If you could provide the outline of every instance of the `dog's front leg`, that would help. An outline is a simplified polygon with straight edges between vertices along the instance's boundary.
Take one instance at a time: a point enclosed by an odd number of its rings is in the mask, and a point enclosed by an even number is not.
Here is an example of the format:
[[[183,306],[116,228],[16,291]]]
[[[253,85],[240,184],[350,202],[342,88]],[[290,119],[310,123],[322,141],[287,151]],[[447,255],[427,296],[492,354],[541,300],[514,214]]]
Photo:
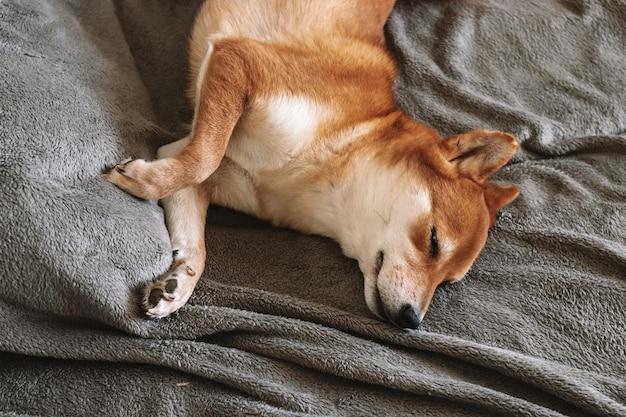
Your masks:
[[[241,48],[237,41],[233,42],[223,41],[214,45],[210,42],[196,82],[195,91],[195,111],[190,140],[176,155],[150,162],[138,159],[119,164],[105,174],[104,178],[131,194],[144,199],[161,199],[187,187],[202,183],[217,169],[221,162],[234,127],[244,111],[250,92],[249,75],[246,71],[248,58],[245,48]]]
[[[179,309],[187,302],[204,270],[206,255],[204,230],[206,216],[210,198],[209,185],[205,183],[188,187],[162,200],[173,251],[173,262],[168,272],[146,287],[144,298],[144,304],[148,316],[156,318],[164,317]]]

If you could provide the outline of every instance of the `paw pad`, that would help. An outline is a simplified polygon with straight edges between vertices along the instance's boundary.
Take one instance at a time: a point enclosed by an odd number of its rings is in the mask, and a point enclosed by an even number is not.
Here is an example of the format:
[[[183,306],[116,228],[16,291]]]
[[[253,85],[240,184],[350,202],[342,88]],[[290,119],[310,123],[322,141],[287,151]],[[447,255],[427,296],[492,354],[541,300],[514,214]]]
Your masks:
[[[164,291],[160,288],[155,288],[150,291],[148,298],[148,300],[149,304],[153,306],[157,304],[163,297]]]
[[[165,286],[165,291],[169,293],[173,293],[176,289],[178,285],[178,281],[175,279],[170,279],[166,281]]]

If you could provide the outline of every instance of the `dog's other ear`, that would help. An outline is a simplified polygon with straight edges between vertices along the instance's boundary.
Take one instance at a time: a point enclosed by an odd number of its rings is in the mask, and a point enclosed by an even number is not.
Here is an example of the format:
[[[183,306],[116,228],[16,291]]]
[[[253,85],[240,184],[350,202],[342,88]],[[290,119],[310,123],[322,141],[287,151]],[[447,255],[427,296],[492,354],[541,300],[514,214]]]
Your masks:
[[[484,183],[484,197],[490,217],[490,225],[493,226],[496,221],[496,214],[500,209],[514,200],[519,195],[520,191],[518,187],[514,186],[503,186],[490,182]]]
[[[456,165],[460,175],[470,178],[477,182],[482,183],[510,160],[518,150],[519,146],[516,140],[512,135],[497,131],[475,130],[466,133],[452,136],[442,140],[443,152],[449,162]]]

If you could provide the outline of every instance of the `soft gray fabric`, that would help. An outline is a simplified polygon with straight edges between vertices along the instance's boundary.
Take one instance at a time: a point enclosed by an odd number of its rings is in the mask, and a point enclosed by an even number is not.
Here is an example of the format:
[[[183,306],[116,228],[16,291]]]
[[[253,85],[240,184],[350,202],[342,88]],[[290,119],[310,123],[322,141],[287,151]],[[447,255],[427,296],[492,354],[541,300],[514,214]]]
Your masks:
[[[226,209],[212,208],[208,218],[207,241],[209,256],[206,272],[188,306],[172,317],[158,321],[146,320],[139,307],[139,288],[169,267],[171,250],[159,205],[130,197],[99,177],[104,167],[129,156],[152,158],[158,146],[181,136],[191,115],[183,94],[186,82],[186,42],[199,0],[0,1],[0,400],[0,414],[33,416],[54,415],[231,415],[626,416],[626,0],[462,0],[399,1],[388,23],[388,43],[399,63],[398,106],[447,135],[474,128],[500,129],[517,134],[524,148],[494,179],[521,186],[522,196],[503,210],[484,251],[464,281],[439,288],[420,331],[402,331],[372,317],[364,303],[362,278],[355,262],[345,258],[333,241],[283,230]]]

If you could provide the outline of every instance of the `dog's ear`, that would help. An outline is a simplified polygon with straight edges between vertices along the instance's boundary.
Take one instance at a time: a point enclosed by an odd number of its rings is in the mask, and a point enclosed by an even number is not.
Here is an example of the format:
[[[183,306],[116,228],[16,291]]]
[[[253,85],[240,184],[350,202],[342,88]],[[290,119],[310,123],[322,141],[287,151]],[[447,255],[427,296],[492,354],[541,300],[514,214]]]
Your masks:
[[[482,183],[510,160],[518,150],[519,146],[516,140],[512,135],[497,131],[475,130],[466,133],[452,136],[447,138],[442,141],[444,155],[448,161],[456,166],[460,175],[470,178],[477,182]]]
[[[519,195],[520,191],[518,187],[514,186],[503,186],[490,182],[484,183],[484,197],[490,217],[490,225],[493,226],[496,221],[496,214],[500,209],[514,200]]]
[[[515,186],[502,186],[492,183],[486,182],[487,179],[510,160],[518,150],[519,146],[516,140],[512,135],[496,131],[476,130],[462,134],[449,137],[443,140],[442,144],[445,156],[449,162],[455,165],[460,175],[470,178],[478,183],[483,187],[485,201],[490,215],[491,225],[495,224],[497,212],[516,198],[521,190]]]

